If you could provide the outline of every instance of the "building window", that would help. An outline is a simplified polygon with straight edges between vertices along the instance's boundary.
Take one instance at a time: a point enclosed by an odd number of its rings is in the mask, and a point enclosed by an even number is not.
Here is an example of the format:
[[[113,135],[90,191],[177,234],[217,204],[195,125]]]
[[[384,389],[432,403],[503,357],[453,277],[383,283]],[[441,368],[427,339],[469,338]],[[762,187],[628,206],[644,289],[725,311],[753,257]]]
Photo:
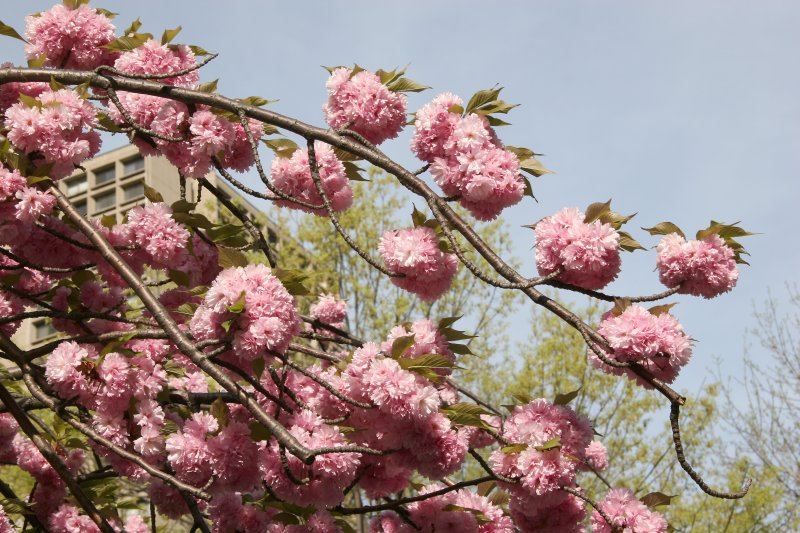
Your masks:
[[[144,196],[144,182],[138,182],[129,186],[128,186],[123,189],[123,196],[124,202],[128,202]]]
[[[40,341],[49,337],[57,333],[55,329],[49,321],[45,320],[41,320],[33,323],[33,330],[34,342]]]
[[[139,171],[144,168],[144,160],[142,156],[138,156],[123,162],[123,174],[128,175]]]
[[[88,188],[88,182],[86,176],[80,176],[80,177],[67,182],[66,192],[68,196],[73,196],[85,192]]]
[[[113,207],[116,203],[116,191],[111,191],[111,192],[94,197],[94,209],[95,213],[101,212]]]
[[[82,201],[74,202],[74,204],[73,204],[76,210],[81,214],[85,216],[86,216],[88,212],[87,208],[87,204],[86,200],[80,200]]]
[[[95,172],[95,185],[98,185],[112,181],[116,178],[116,170],[114,166],[112,166],[99,170]]]

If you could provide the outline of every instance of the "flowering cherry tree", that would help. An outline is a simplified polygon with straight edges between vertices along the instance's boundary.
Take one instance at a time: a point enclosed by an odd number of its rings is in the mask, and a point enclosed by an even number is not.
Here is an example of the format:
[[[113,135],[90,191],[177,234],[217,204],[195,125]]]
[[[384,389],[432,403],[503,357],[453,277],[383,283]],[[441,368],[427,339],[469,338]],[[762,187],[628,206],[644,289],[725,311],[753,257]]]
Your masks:
[[[446,294],[457,269],[466,269],[483,283],[521,293],[579,331],[597,370],[626,377],[662,396],[670,412],[676,461],[711,496],[736,499],[747,493],[712,490],[685,458],[680,431],[680,410],[687,400],[669,386],[691,357],[692,341],[667,305],[645,306],[678,293],[713,298],[734,288],[744,249],[735,239],[749,234],[738,226],[713,222],[690,240],[676,225],[664,221],[645,231],[662,236],[655,259],[664,293],[621,298],[600,291],[620,274],[621,253],[644,249],[622,226],[632,218],[613,211],[609,202],[562,209],[534,224],[536,278],[523,277],[479,236],[471,220],[491,220],[532,193],[527,177],[548,173],[530,149],[504,145],[496,130],[514,106],[500,99],[500,89],[480,90],[467,100],[442,92],[410,117],[406,93],[429,89],[405,77],[405,71],[331,67],[323,109],[326,129],[266,110],[263,97],[235,99],[217,94],[215,82],[201,82],[201,68],[216,57],[199,47],[172,43],[179,31],[167,29],[160,40],[140,31],[140,21],[118,32],[111,13],[80,0],[69,0],[26,19],[24,37],[3,23],[0,33],[26,41],[27,68],[4,64],[0,71],[0,354],[6,366],[0,384],[0,462],[16,465],[37,481],[29,497],[1,482],[0,533],[24,522],[51,532],[156,530],[156,516],[190,520],[195,530],[222,532],[335,532],[352,530],[355,516],[372,532],[667,531],[668,523],[655,508],[670,502],[658,491],[638,496],[628,487],[609,487],[607,494],[589,494],[581,488],[581,476],[600,476],[609,459],[589,420],[568,406],[576,391],[552,399],[520,398],[504,412],[461,387],[452,374],[468,351],[452,316],[395,325],[387,338],[359,338],[345,330],[348,294],[310,293],[301,273],[281,269],[281,252],[203,176],[215,170],[245,194],[326,218],[353,252],[404,290],[427,302]],[[85,219],[57,185],[99,150],[106,134],[125,135],[146,155],[163,155],[180,170],[181,199],[169,206],[154,189],[146,192],[151,203],[131,210],[124,219]],[[421,202],[407,226],[388,230],[379,242],[362,242],[343,228],[336,216],[357,202],[348,181],[361,178],[356,160],[384,169]],[[609,304],[600,325],[586,324],[562,304],[540,292],[542,287],[583,293]],[[233,209],[237,224],[217,224],[205,218],[185,191],[189,179]],[[45,316],[61,335],[56,341],[27,349],[11,339],[23,320]],[[146,498],[150,508],[130,512],[99,489],[98,480],[121,478]],[[410,172],[377,148],[406,128],[414,129],[410,147],[423,166]],[[232,173],[254,169],[263,186],[248,188]],[[461,475],[468,459],[484,470],[478,478]],[[250,263],[243,251],[256,251],[261,260]],[[269,168],[261,160],[269,149],[275,153]]]

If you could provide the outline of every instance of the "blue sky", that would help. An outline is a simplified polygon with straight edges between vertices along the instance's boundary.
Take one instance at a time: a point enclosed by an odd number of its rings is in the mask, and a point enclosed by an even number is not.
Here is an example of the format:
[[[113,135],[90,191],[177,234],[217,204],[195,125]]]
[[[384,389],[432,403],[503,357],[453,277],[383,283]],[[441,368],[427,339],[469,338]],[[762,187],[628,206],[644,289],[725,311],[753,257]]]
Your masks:
[[[502,141],[548,154],[542,162],[558,174],[533,181],[538,203],[528,200],[505,213],[515,239],[516,255],[526,260],[526,273],[533,274],[532,232],[519,228],[566,206],[582,206],[611,197],[618,212],[638,212],[633,233],[647,247],[658,242],[637,228],[669,219],[691,233],[706,226],[710,219],[735,222],[762,234],[745,239],[752,266],[742,268],[739,285],[733,292],[710,301],[681,297],[674,312],[697,342],[694,359],[678,380],[678,388],[695,389],[706,377],[714,355],[723,360],[723,373],[734,377],[742,371],[740,361],[754,303],[761,302],[770,288],[779,298],[785,282],[800,282],[800,249],[796,232],[800,194],[800,71],[796,63],[800,45],[800,3],[788,1],[522,1],[510,2],[432,1],[378,2],[374,1],[300,2],[175,0],[126,2],[118,0],[92,3],[119,13],[117,27],[125,27],[138,15],[152,34],[180,24],[185,28],[177,40],[221,53],[205,70],[204,81],[220,77],[220,92],[232,96],[258,95],[280,100],[273,109],[315,124],[323,124],[320,107],[325,97],[325,73],[319,66],[357,63],[369,69],[411,64],[408,76],[435,89],[409,98],[412,111],[441,91],[452,91],[466,98],[477,90],[501,84],[505,100],[522,104],[509,115],[513,125],[499,130]],[[608,290],[618,294],[643,294],[661,290],[654,268],[654,251],[625,255],[622,276]],[[24,13],[48,8],[53,2],[5,2],[1,20],[22,31]],[[383,146],[388,153],[412,168],[419,166],[408,151],[407,136]],[[22,52],[17,40],[0,39],[0,59],[22,63]]]

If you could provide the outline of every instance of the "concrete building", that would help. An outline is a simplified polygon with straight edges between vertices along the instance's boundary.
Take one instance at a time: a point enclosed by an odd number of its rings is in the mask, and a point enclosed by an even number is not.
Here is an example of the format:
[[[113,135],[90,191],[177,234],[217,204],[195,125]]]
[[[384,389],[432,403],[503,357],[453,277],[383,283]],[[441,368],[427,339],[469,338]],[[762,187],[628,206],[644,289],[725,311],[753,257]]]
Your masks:
[[[145,203],[145,184],[161,193],[166,203],[170,204],[180,199],[179,171],[163,157],[144,157],[134,145],[127,145],[104,153],[83,163],[84,170],[79,170],[59,182],[60,188],[83,214],[92,218],[113,215],[120,221],[126,212],[135,206]],[[53,339],[56,334],[48,319],[25,320],[14,337],[21,347],[26,348]],[[238,192],[212,172],[205,178],[250,214],[257,215],[259,210],[242,197]],[[206,190],[197,209],[212,221],[220,220],[224,207]],[[198,183],[194,180],[186,179],[186,198],[192,202],[197,196]],[[263,229],[268,240],[274,245],[277,241],[277,230],[268,222]]]

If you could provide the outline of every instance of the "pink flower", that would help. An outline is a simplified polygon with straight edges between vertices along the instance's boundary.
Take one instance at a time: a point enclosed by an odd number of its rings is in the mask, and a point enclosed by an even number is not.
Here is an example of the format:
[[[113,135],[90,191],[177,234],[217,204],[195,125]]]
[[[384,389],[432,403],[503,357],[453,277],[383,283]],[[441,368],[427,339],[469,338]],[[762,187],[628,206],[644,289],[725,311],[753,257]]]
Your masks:
[[[163,45],[158,41],[151,39],[135,49],[125,52],[116,60],[114,67],[127,73],[136,74],[167,74],[187,69],[197,64],[194,54],[188,46],[182,45],[173,46]],[[157,80],[161,83],[182,87],[191,88],[199,82],[199,73],[197,69],[179,76]]]
[[[461,118],[458,114],[449,112],[449,108],[456,105],[462,105],[463,101],[457,96],[451,93],[442,93],[417,111],[414,125],[415,132],[411,140],[411,149],[421,160],[431,163],[437,158],[442,158],[452,155],[453,144],[449,142],[453,133]]]
[[[230,330],[233,334],[233,355],[240,364],[261,357],[268,356],[270,352],[282,354],[299,330],[300,319],[295,307],[295,301],[278,279],[272,275],[270,269],[263,265],[250,265],[246,267],[231,268],[222,271],[213,283],[190,323],[190,329],[197,339],[208,339],[224,333],[221,323],[232,319]],[[243,307],[240,301],[244,294]]]
[[[288,477],[283,466],[278,443],[273,439],[264,449],[261,457],[264,480],[279,498],[292,503],[305,506],[310,505],[324,508],[335,506],[344,499],[343,491],[355,478],[361,455],[357,453],[328,453],[317,456],[313,464],[306,465],[289,453],[286,454],[289,470],[296,479],[308,479],[307,483],[297,484]],[[289,432],[303,445],[310,449],[342,446],[346,444],[344,437],[337,429],[323,422],[321,418],[310,411],[299,411],[291,418]]]
[[[0,533],[14,533],[14,529],[12,524],[1,505],[0,508]]]
[[[511,499],[509,507],[511,517],[515,525],[521,533],[585,533],[582,523],[586,515],[586,509],[583,502],[575,495],[559,492],[549,497],[537,497],[523,500],[516,498]]]
[[[189,130],[192,135],[191,145],[195,152],[210,156],[214,156],[228,147],[234,141],[235,133],[232,124],[227,120],[214,114],[210,111],[206,110],[199,110],[194,113],[189,122]]]
[[[347,303],[331,294],[322,294],[314,304],[310,308],[310,315],[321,322],[339,328],[343,327],[347,314]]]
[[[96,389],[96,384],[92,384],[87,375],[91,375],[92,362],[96,357],[96,353],[91,346],[82,346],[70,341],[60,342],[47,359],[45,366],[45,378],[56,393],[64,399],[70,399],[77,396],[80,400],[85,402],[92,398]]]
[[[2,290],[0,290],[0,316],[9,317],[23,312],[25,307],[23,301],[15,295]],[[0,325],[0,331],[9,337],[13,335],[19,327],[21,323],[20,321],[13,321]]]
[[[173,267],[179,266],[184,262],[187,253],[186,244],[190,235],[187,229],[172,218],[172,210],[167,204],[160,202],[135,207],[128,212],[128,221],[127,225],[136,244],[141,247],[150,257],[155,266]]]
[[[274,186],[281,192],[297,200],[314,205],[323,206],[323,201],[311,176],[307,150],[296,150],[290,158],[277,157],[272,161],[271,174]],[[314,145],[317,164],[322,188],[331,204],[333,211],[338,212],[343,211],[352,205],[353,196],[343,164],[338,160],[333,150],[329,145],[316,141]],[[324,207],[313,209],[285,200],[277,200],[275,204],[313,213],[320,216],[327,216],[327,212]]]
[[[439,246],[439,240],[434,230],[423,225],[415,228],[385,231],[378,249],[389,271],[403,276],[391,278],[393,284],[417,295],[423,300],[431,302],[440,298],[449,287],[455,274],[458,262],[454,254],[442,252]]]
[[[28,59],[35,59],[42,55],[45,55],[45,65],[49,67],[71,69],[90,70],[100,65],[111,63],[119,53],[101,47],[115,39],[115,28],[110,19],[87,5],[81,5],[74,10],[58,3],[50,9],[35,16],[27,16],[25,35],[28,41],[25,49]]]
[[[623,488],[609,490],[605,498],[597,504],[608,515],[614,526],[618,526],[631,533],[666,533],[668,529],[668,524],[661,514],[650,510],[645,504],[635,498],[634,494],[631,490]],[[610,533],[613,529],[595,509],[592,514],[592,532],[597,533]]]
[[[208,480],[212,474],[212,454],[207,441],[207,434],[215,431],[219,428],[216,421],[211,415],[204,413],[195,413],[185,424],[183,430],[171,435],[166,439],[166,450],[168,454],[168,460],[178,478],[196,486],[203,486]]]
[[[679,293],[711,298],[731,290],[736,284],[739,275],[734,258],[734,252],[719,235],[713,234],[707,236],[701,241],[695,240],[687,241],[675,232],[663,237],[657,248],[657,264],[661,282],[668,287],[680,286]]]
[[[386,353],[391,353],[391,349],[394,342],[397,338],[414,335],[414,342],[410,348],[405,352],[404,357],[415,359],[430,354],[437,354],[443,356],[453,362],[455,362],[455,354],[448,348],[448,341],[441,333],[436,325],[430,320],[424,319],[410,324],[410,326],[402,325],[392,328],[386,340],[381,346],[382,351]]]
[[[78,164],[96,154],[99,149],[101,141],[98,133],[92,130],[96,124],[95,111],[92,105],[69,89],[54,90],[50,89],[41,93],[36,100],[39,104],[31,107],[19,102],[11,106],[5,113],[5,127],[9,129],[7,137],[16,148],[28,154],[35,152],[41,156],[44,162],[53,164],[48,175],[54,179],[60,179],[71,173]]]
[[[0,114],[4,114],[7,109],[12,105],[18,102],[21,94],[35,98],[39,96],[44,91],[49,89],[48,83],[34,82],[7,82],[0,86]],[[12,62],[3,62],[0,66],[0,68],[15,68]]]
[[[376,74],[366,71],[361,71],[351,76],[352,70],[338,67],[332,74],[327,83],[329,98],[323,108],[328,124],[333,128],[343,128],[349,124],[349,129],[358,133],[374,144],[379,144],[388,139],[397,137],[405,122],[407,101],[405,95],[391,91],[384,85]]]
[[[585,451],[586,465],[595,471],[600,471],[605,470],[608,466],[608,460],[606,448],[601,442],[594,440],[587,447]]]
[[[565,406],[551,404],[542,398],[525,405],[516,407],[504,425],[502,435],[506,441],[524,447],[519,451],[505,453],[502,449],[494,451],[490,458],[490,463],[495,471],[509,477],[521,477],[520,485],[503,484],[513,495],[523,500],[552,493],[562,486],[574,484],[577,460],[582,460],[592,437],[590,422]]]
[[[548,275],[560,269],[565,269],[558,277],[559,281],[592,290],[600,289],[615,279],[620,271],[619,242],[619,235],[611,225],[595,221],[588,224],[584,222],[584,215],[578,208],[565,208],[557,213],[538,222],[535,227],[536,241],[536,259],[538,271],[542,275]]]
[[[80,515],[76,508],[68,504],[64,504],[54,513],[50,517],[48,523],[50,530],[54,533],[100,533],[100,529],[88,516]]]
[[[614,352],[612,358],[622,362],[638,362],[658,378],[668,383],[673,382],[680,369],[688,363],[692,350],[691,340],[685,334],[679,322],[671,315],[667,313],[657,315],[651,314],[647,309],[633,304],[617,317],[607,312],[598,328],[598,332],[606,338]],[[602,362],[594,353],[590,351],[590,358],[594,366],[608,373],[618,375],[624,374],[646,388],[652,388],[652,386],[627,369],[612,367]]]

